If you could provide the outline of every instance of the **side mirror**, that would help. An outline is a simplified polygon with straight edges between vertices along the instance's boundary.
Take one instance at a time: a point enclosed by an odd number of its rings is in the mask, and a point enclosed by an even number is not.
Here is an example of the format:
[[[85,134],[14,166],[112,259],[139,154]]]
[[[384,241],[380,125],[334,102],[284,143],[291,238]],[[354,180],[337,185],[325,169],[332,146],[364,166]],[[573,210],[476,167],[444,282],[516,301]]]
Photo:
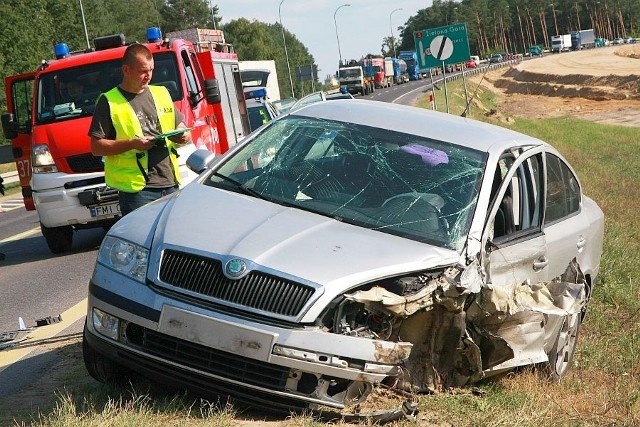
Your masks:
[[[0,116],[0,118],[2,125],[4,137],[7,139],[15,139],[18,135],[17,128],[17,124],[14,115],[11,113],[5,113]]]
[[[204,81],[204,89],[206,98],[209,103],[214,104],[221,104],[221,95],[218,80],[216,79],[208,79]]]
[[[200,174],[204,171],[214,163],[216,159],[215,153],[205,149],[197,149],[192,153],[188,156],[186,163],[187,167],[196,174]]]

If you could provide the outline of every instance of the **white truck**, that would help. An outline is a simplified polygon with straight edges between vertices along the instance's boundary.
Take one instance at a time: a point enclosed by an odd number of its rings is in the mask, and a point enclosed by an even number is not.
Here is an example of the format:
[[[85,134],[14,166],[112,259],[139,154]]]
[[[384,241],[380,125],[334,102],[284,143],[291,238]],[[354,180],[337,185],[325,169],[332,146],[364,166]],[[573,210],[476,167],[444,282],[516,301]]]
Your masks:
[[[358,94],[364,95],[369,93],[364,80],[364,75],[362,67],[358,65],[341,66],[338,71],[338,80],[341,87],[345,87],[347,91],[353,95]]]
[[[571,50],[571,34],[565,34],[561,35],[553,35],[551,38],[551,49],[553,53],[558,53]]]
[[[280,100],[281,98],[275,62],[274,60],[257,60],[253,61],[240,61],[239,65],[242,83],[245,93],[260,88],[265,87],[268,100],[272,102]]]

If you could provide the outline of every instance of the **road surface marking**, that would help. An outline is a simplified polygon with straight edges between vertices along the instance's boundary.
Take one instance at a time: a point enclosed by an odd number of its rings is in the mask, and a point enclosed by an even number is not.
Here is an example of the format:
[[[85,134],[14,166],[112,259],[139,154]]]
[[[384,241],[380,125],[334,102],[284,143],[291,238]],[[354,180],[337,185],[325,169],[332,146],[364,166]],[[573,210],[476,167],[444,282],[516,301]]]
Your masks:
[[[0,213],[9,211],[21,208],[24,208],[24,202],[22,197],[16,198],[10,198],[4,197],[6,198],[0,198]]]
[[[86,315],[87,307],[87,297],[61,314],[62,321],[46,326],[36,327],[31,331],[18,343],[13,347],[0,351],[0,372],[23,358],[36,349],[40,343],[53,337]]]
[[[0,245],[10,242],[33,236],[42,232],[39,226],[32,229],[9,237],[4,239],[0,240]]]

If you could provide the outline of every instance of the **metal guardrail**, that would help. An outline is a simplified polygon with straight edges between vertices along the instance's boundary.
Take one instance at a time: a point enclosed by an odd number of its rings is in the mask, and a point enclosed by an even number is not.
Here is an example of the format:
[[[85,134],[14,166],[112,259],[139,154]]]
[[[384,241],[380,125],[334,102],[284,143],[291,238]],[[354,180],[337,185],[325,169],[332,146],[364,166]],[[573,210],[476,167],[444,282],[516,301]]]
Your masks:
[[[512,59],[514,60],[509,60],[498,63],[488,64],[488,65],[471,69],[465,69],[464,73],[466,77],[467,76],[482,73],[507,66],[508,66],[522,62],[522,59]],[[454,74],[446,76],[446,80],[449,81],[455,80],[462,77],[462,72],[458,72]]]

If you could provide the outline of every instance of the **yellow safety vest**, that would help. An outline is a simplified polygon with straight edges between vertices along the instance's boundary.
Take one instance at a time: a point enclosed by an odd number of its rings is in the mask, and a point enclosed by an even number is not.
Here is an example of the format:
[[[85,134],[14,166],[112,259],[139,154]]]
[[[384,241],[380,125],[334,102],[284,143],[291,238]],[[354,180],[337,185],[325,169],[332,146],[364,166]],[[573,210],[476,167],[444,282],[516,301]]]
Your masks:
[[[105,179],[108,186],[127,192],[138,192],[146,186],[146,175],[148,171],[148,156],[146,151],[134,150],[130,150],[117,155],[104,156],[105,172]],[[132,107],[117,87],[116,87],[103,94],[109,103],[112,122],[116,131],[116,140],[132,139],[143,134],[141,124]],[[162,133],[175,129],[175,120],[174,105],[168,91],[162,86],[149,86],[156,108]],[[175,179],[178,184],[180,183],[176,146],[172,141],[166,139],[166,145],[168,150]]]

